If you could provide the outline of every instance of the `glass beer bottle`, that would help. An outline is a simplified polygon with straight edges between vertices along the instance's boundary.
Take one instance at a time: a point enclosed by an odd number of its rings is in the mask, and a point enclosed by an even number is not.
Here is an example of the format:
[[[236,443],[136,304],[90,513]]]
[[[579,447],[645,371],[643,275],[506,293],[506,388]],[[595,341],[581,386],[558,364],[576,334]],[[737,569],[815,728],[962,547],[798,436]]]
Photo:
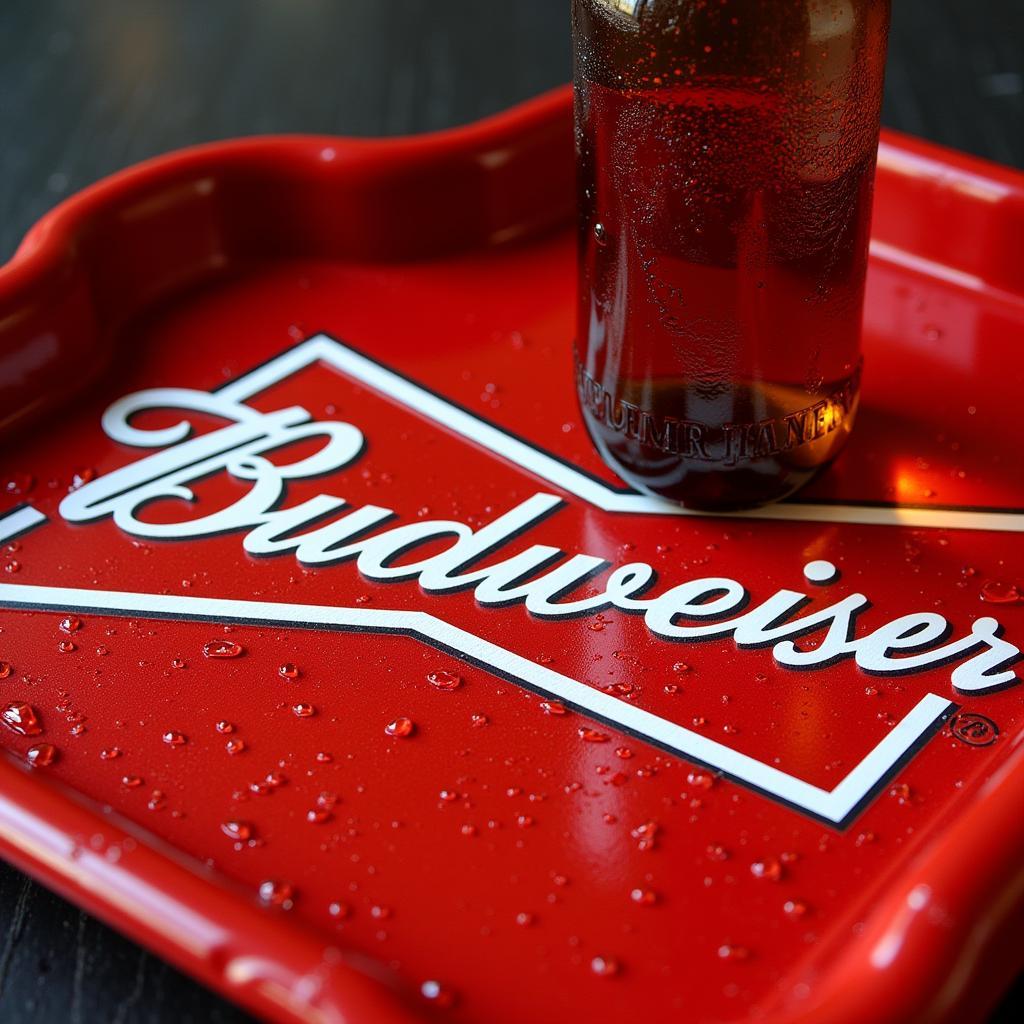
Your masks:
[[[589,431],[604,459],[631,485],[699,509],[732,509],[760,505],[791,494],[837,455],[851,431],[859,400],[861,320],[890,0],[572,0],[575,59],[575,107],[580,213],[576,378],[580,403]]]

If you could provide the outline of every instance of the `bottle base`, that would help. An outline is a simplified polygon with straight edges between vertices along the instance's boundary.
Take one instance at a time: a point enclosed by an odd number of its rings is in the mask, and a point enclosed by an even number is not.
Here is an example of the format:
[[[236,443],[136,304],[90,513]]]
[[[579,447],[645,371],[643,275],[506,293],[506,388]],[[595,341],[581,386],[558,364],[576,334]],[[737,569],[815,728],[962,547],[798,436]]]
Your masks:
[[[712,512],[742,511],[769,505],[795,493],[832,463],[842,451],[852,429],[859,403],[859,395],[853,387],[841,414],[826,422],[835,429],[822,428],[823,419],[817,416],[808,430],[822,431],[788,447],[776,444],[761,454],[751,445],[745,453],[746,457],[729,460],[708,458],[710,446],[684,454],[669,452],[612,429],[604,418],[596,418],[586,403],[581,402],[583,417],[591,438],[604,462],[631,487],[643,493],[671,500],[690,510]],[[786,435],[779,428],[771,435],[777,442]]]

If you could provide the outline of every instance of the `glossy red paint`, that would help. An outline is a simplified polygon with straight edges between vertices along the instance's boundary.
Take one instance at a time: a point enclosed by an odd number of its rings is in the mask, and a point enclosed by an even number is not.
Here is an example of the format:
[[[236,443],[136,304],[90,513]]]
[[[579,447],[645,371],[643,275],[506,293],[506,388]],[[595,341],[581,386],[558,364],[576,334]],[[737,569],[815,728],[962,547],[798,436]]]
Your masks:
[[[569,362],[573,312],[572,157],[568,96],[561,91],[487,122],[437,136],[385,142],[290,138],[224,143],[170,156],[120,174],[62,205],[35,228],[0,277],[0,408],[5,409],[4,508],[27,502],[49,519],[2,549],[4,604],[22,586],[428,614],[821,789],[830,790],[930,692],[996,724],[999,736],[986,746],[955,739],[949,719],[843,822],[823,821],[627,733],[410,635],[319,631],[204,611],[174,620],[61,606],[0,611],[0,698],[36,708],[41,735],[2,730],[0,845],[13,862],[252,1010],[277,1021],[396,1021],[425,1015],[463,1021],[666,1019],[808,1021],[980,1020],[1024,959],[1009,937],[1021,923],[1024,852],[1021,690],[956,694],[947,667],[888,679],[866,675],[849,662],[799,673],[779,666],[769,650],[739,650],[729,637],[691,646],[663,641],[616,609],[570,621],[536,619],[519,606],[483,608],[470,592],[429,596],[414,582],[372,583],[351,563],[302,569],[291,553],[258,560],[243,554],[241,532],[185,541],[135,538],[108,520],[68,524],[57,510],[69,490],[151,453],[111,441],[99,421],[111,401],[148,387],[217,388],[323,331],[425,387],[409,394],[316,362],[258,392],[249,404],[266,412],[301,404],[317,419],[355,423],[369,446],[346,470],[288,483],[288,507],[323,492],[395,510],[398,525],[443,518],[480,527],[539,491],[566,501],[518,541],[657,567],[664,588],[703,575],[741,580],[757,602],[781,588],[804,589],[803,563],[828,558],[843,571],[831,595],[868,594],[867,630],[908,612],[940,611],[961,635],[979,615],[994,615],[1018,647],[1024,639],[1024,603],[981,601],[1024,584],[1019,398],[1022,388],[1024,182],[1018,174],[893,135],[882,144],[866,326],[864,408],[848,451],[778,519],[608,513],[431,417],[430,392],[614,487],[578,422]],[[241,498],[251,485],[222,473],[195,484],[198,506],[162,501],[144,514],[153,522],[178,522]],[[58,749],[52,765],[25,768],[27,748],[44,740]],[[182,414],[141,412],[140,427],[172,426]],[[223,423],[190,413],[199,437]],[[807,504],[840,510],[808,522]]]

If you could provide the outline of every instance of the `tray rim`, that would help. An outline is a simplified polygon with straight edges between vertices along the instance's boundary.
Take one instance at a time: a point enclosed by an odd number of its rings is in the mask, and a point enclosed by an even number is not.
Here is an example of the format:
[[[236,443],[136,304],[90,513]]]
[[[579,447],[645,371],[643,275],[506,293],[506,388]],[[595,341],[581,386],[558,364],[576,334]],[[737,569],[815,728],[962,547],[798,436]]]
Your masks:
[[[411,1021],[421,1018],[388,989],[338,954],[324,974],[323,943],[312,930],[268,914],[226,879],[216,881],[161,841],[89,802],[75,791],[30,773],[5,752],[0,761],[0,850],[16,866],[235,1001],[270,1018],[286,1021],[333,1020]],[[1021,743],[986,788],[986,795],[908,865],[906,883],[875,909],[863,934],[824,972],[814,1004],[781,1003],[767,1009],[771,1020],[813,1022],[902,1021],[926,1008],[941,1015],[971,1007],[966,1019],[977,1019],[1021,965],[1021,955],[995,955],[1001,938],[1024,914],[1024,825],[1018,810],[1024,790],[1024,747]],[[410,162],[442,162],[484,152],[565,120],[570,90],[563,87],[476,123],[431,134],[376,140],[304,135],[260,136],[200,145],[152,159],[104,179],[64,201],[32,227],[8,264],[0,269],[0,310],[61,264],[75,259],[75,239],[89,220],[150,184],[190,173],[205,163],[268,161],[294,170],[318,165],[323,147],[393,166]],[[954,180],[957,175],[985,178],[1024,198],[1024,173],[887,130],[880,151],[881,166],[904,153],[918,161],[918,170],[927,180]],[[906,913],[921,885],[931,892],[929,907],[939,905],[966,930],[938,929],[920,912]],[[991,962],[963,980],[958,992],[942,993],[941,981],[953,976],[969,939],[977,946],[972,958]],[[902,920],[902,952],[881,970],[871,964],[872,952]],[[187,903],[193,925],[205,927],[211,940],[204,947],[182,932],[173,907]],[[1024,296],[996,287],[983,288],[989,295],[1019,303]],[[106,859],[106,850],[127,843],[135,846],[117,862]],[[301,1003],[287,993],[313,988],[313,998]],[[105,838],[94,848],[81,840],[94,834]]]

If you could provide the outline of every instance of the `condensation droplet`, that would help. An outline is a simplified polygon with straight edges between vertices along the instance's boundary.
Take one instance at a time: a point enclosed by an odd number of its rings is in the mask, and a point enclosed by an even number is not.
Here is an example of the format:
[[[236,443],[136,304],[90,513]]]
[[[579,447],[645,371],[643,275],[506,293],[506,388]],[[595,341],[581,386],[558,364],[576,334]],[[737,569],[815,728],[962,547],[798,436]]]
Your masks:
[[[26,759],[29,764],[34,767],[46,767],[55,763],[58,757],[58,751],[52,744],[42,743],[33,746],[29,748],[26,754]]]
[[[398,738],[407,738],[411,736],[415,730],[415,724],[408,717],[398,717],[386,725],[384,730],[387,735]]]
[[[768,858],[762,861],[757,861],[751,864],[751,873],[757,878],[772,881],[779,881],[782,877],[783,873],[782,864],[776,859],[772,858]]]
[[[243,652],[243,647],[236,642],[218,639],[210,641],[204,644],[203,649],[204,656],[211,659],[229,659],[239,657]]]
[[[640,888],[634,888],[630,894],[631,902],[644,906],[652,906],[658,902],[657,894],[652,890]]]
[[[224,835],[235,841],[244,843],[249,841],[254,836],[254,828],[250,823],[238,820],[229,820],[221,823],[220,828]]]
[[[313,717],[316,713],[316,709],[312,704],[301,702],[292,706],[292,711],[295,716],[301,718],[306,718]]]
[[[260,884],[258,892],[261,900],[266,904],[278,907],[287,910],[293,907],[296,894],[293,886],[289,882],[273,880],[266,880]]]
[[[998,581],[988,581],[981,587],[980,598],[983,602],[992,604],[1005,605],[1024,603],[1024,593],[1015,584]]]
[[[171,730],[163,733],[162,738],[163,742],[168,745],[174,747],[179,747],[187,744],[187,738],[180,732]]]
[[[590,966],[591,972],[600,977],[611,977],[617,975],[620,969],[618,961],[614,958],[605,956],[596,956],[591,959]]]
[[[449,1008],[455,1004],[455,994],[449,987],[436,980],[425,980],[420,987],[420,991],[423,998],[433,1005],[442,1008]]]
[[[17,701],[6,704],[0,714],[0,718],[8,728],[19,735],[28,736],[35,736],[43,733],[43,728],[36,710],[30,703]]]
[[[460,676],[452,672],[445,670],[436,670],[427,674],[426,679],[435,688],[444,692],[450,692],[459,688],[462,684],[462,680]]]
[[[278,667],[278,675],[286,679],[293,680],[298,678],[300,674],[299,668],[295,665],[291,663],[284,663]]]
[[[724,943],[718,947],[718,956],[722,959],[740,961],[748,959],[749,955],[747,948],[739,945],[728,943]]]

